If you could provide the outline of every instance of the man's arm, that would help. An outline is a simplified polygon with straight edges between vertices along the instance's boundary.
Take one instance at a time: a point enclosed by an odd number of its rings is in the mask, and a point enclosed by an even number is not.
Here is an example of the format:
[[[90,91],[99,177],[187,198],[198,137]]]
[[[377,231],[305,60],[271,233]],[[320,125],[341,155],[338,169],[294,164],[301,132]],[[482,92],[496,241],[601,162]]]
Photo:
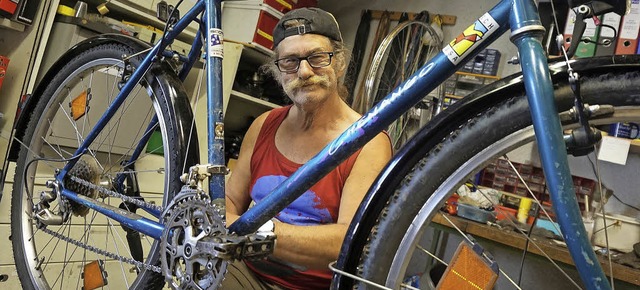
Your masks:
[[[242,142],[239,157],[229,179],[226,184],[226,190],[225,194],[226,202],[227,226],[236,220],[238,216],[246,211],[250,205],[251,199],[249,189],[251,178],[251,172],[250,163],[257,138],[261,128],[269,112],[267,112],[258,117],[252,124],[245,135]]]
[[[353,216],[367,191],[379,173],[391,158],[392,154],[391,144],[387,135],[381,133],[366,145],[360,153],[343,188],[337,223],[324,225],[310,226],[299,226],[275,222],[275,232],[277,236],[277,244],[274,254],[276,258],[309,268],[320,269],[327,269],[328,264],[337,259],[343,240]]]

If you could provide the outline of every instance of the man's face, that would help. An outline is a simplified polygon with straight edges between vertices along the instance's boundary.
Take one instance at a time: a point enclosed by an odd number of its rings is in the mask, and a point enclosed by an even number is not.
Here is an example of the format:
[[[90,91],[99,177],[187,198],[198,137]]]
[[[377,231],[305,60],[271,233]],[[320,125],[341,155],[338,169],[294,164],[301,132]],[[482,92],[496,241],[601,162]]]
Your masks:
[[[335,71],[335,55],[330,65],[323,67],[312,67],[307,60],[301,60],[297,72],[280,72],[281,82],[286,94],[291,98],[293,102],[299,105],[314,104],[320,103],[327,99],[332,93],[337,93],[337,80],[341,75],[343,71]],[[278,46],[278,59],[293,57],[298,58],[307,57],[314,54],[324,52],[334,52],[329,38],[320,35],[312,34],[290,36],[282,40]]]

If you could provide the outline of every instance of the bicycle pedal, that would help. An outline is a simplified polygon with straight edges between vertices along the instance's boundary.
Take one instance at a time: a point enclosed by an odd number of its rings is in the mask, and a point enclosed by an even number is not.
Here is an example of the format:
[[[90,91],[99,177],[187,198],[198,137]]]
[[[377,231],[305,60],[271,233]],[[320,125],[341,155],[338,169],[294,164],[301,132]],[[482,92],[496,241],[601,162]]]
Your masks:
[[[82,275],[83,281],[83,290],[91,290],[99,288],[108,285],[107,277],[107,273],[104,269],[104,261],[100,260],[96,260],[92,262],[85,265]]]
[[[483,250],[478,244],[470,245],[467,241],[462,241],[458,247],[441,279],[438,283],[436,289],[448,290],[449,289],[464,290],[493,289],[498,277],[498,268],[497,263],[488,258],[482,256]]]

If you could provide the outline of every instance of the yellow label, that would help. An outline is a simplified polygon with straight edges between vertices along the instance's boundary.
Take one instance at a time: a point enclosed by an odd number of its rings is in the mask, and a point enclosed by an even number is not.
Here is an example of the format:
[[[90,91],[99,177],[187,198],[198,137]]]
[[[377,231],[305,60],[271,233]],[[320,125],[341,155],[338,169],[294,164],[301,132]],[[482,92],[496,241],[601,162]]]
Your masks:
[[[289,9],[292,9],[292,5],[283,0],[275,0],[279,3],[285,7]]]
[[[257,30],[257,34],[271,41],[273,41],[273,36],[264,31],[263,31],[259,29]]]
[[[453,64],[458,64],[465,56],[473,51],[478,45],[480,43],[499,28],[499,24],[492,18],[490,14],[487,13],[481,17],[473,24],[468,27],[462,33],[443,48],[443,52]]]

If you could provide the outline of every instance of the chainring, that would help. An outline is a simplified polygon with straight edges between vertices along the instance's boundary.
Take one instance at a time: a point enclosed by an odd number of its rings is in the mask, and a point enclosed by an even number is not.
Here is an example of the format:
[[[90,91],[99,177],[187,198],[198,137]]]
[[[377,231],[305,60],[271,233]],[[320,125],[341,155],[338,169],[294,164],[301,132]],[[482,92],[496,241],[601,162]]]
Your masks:
[[[227,261],[214,257],[212,253],[196,250],[196,244],[200,239],[213,237],[221,235],[226,235],[227,231],[224,225],[224,209],[212,204],[207,196],[200,191],[185,186],[167,209],[164,216],[165,226],[161,240],[161,260],[163,274],[167,282],[172,289],[215,289],[221,284],[227,269]]]

